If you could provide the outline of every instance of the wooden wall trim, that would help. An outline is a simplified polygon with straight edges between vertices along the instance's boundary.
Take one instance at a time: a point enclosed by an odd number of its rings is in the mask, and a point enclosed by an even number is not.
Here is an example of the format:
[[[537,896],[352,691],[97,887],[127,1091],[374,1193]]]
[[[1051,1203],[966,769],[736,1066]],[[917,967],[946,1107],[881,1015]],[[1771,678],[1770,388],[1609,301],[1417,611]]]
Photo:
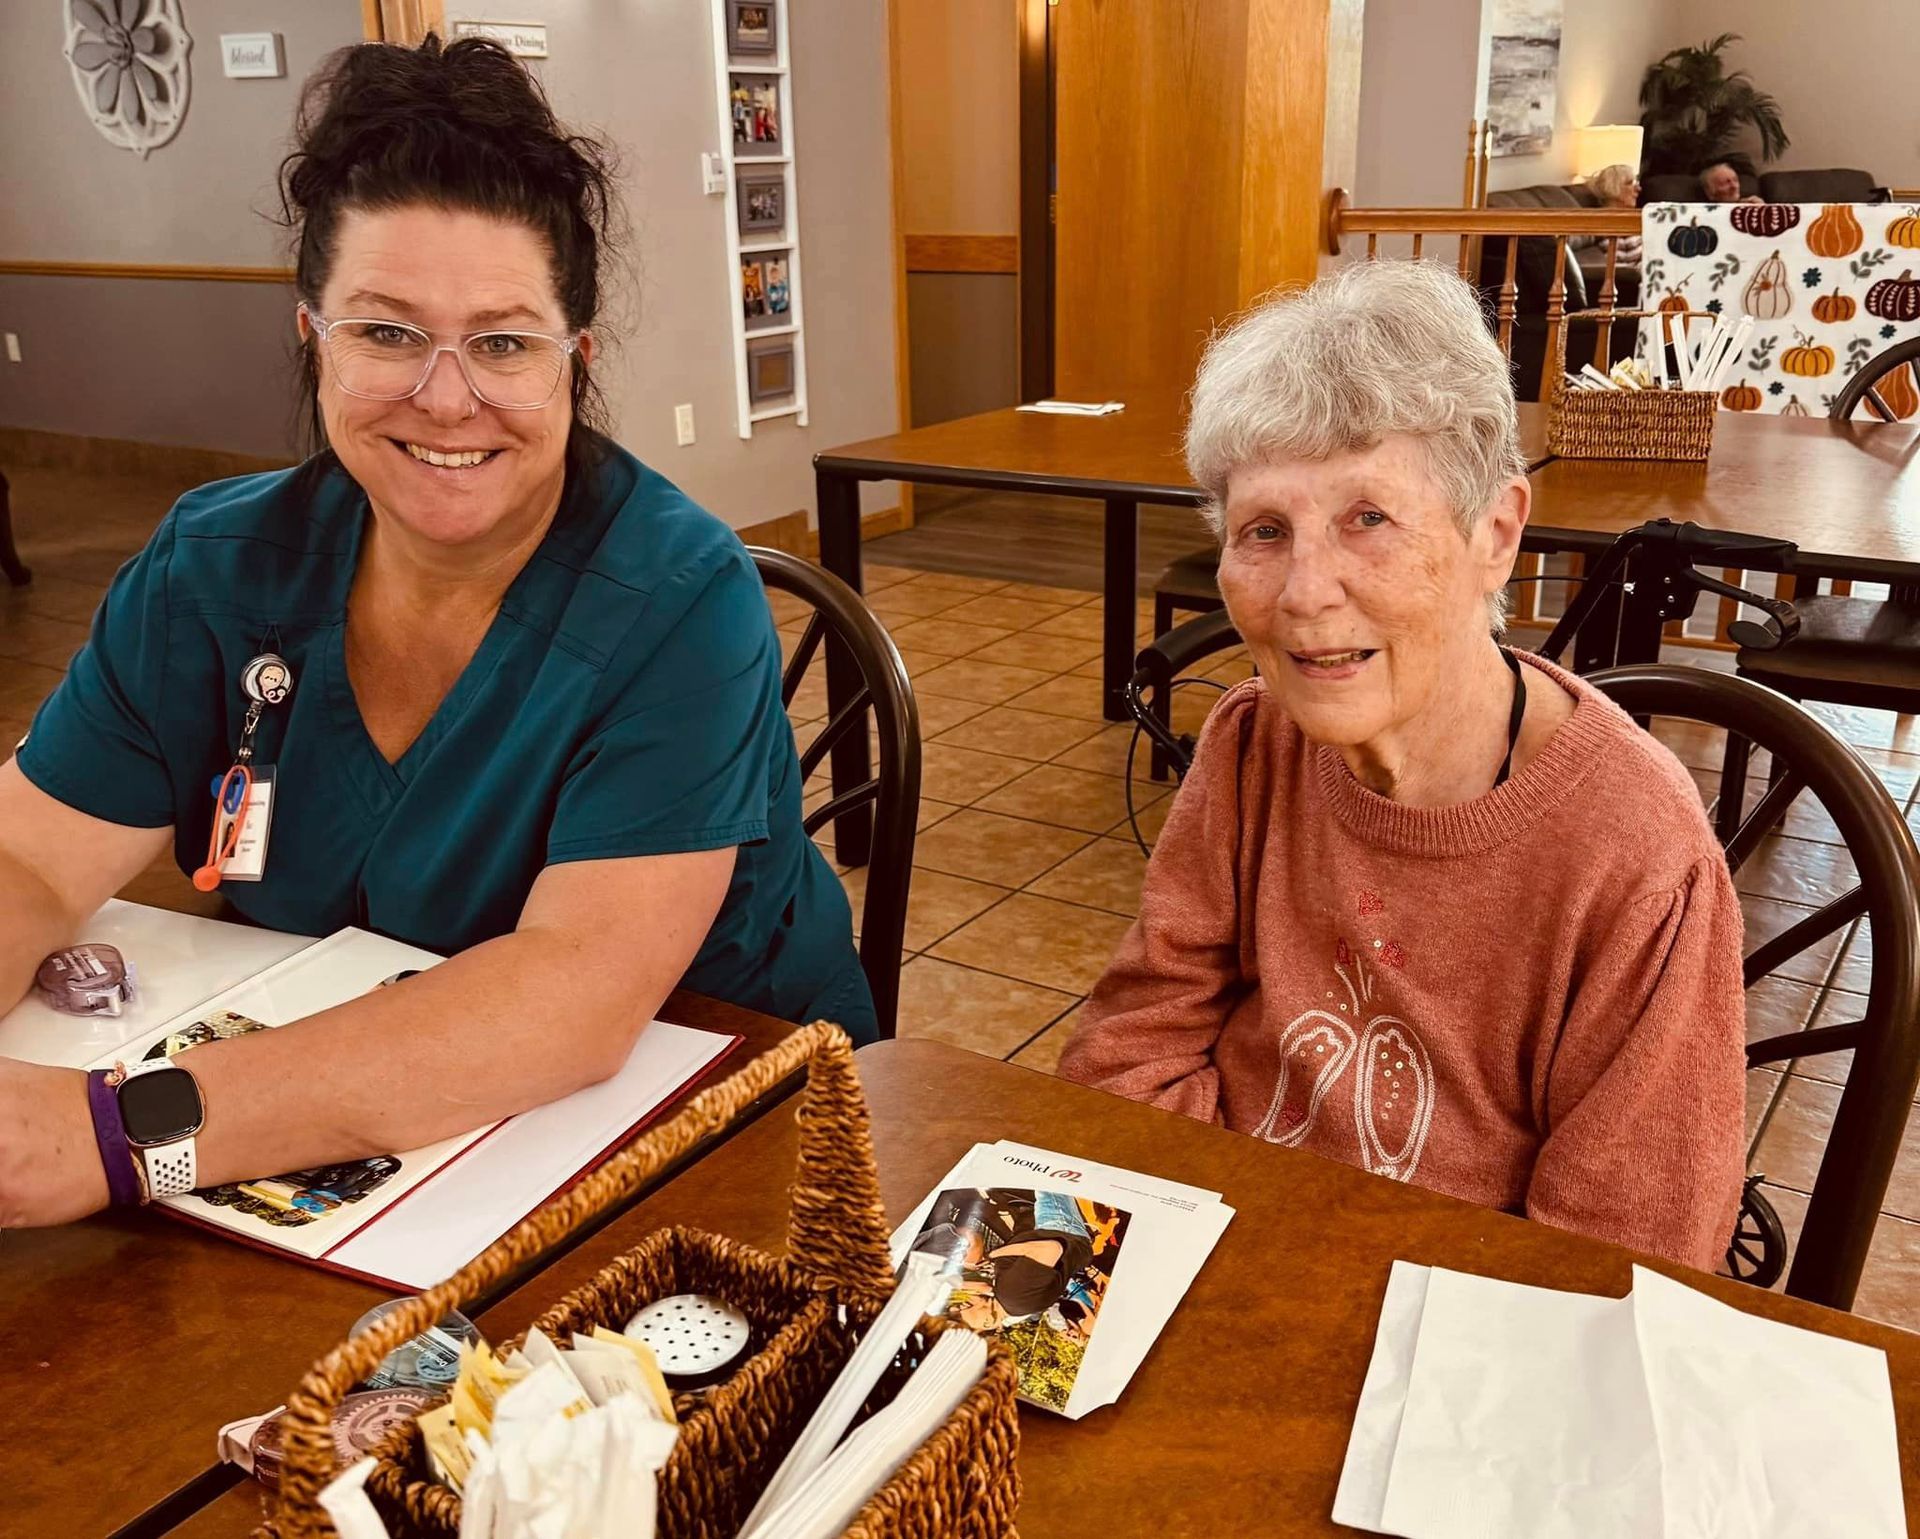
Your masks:
[[[1015,274],[1019,273],[1019,238],[1014,235],[922,235],[908,234],[904,237],[906,270],[913,272]]]
[[[0,275],[35,275],[73,277],[186,281],[207,281],[290,284],[295,276],[291,268],[180,264],[134,264],[45,261],[0,260]]]

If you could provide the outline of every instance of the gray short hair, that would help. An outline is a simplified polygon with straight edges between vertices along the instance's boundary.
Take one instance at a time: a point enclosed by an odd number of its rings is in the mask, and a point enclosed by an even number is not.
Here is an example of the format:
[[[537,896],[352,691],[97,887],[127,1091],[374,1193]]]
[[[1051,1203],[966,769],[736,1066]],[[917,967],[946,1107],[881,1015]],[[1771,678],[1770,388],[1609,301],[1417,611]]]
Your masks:
[[[1224,528],[1224,504],[1230,475],[1243,466],[1293,459],[1319,460],[1376,446],[1389,437],[1405,435],[1423,443],[1430,468],[1464,531],[1469,533],[1506,483],[1525,475],[1509,364],[1490,330],[1477,292],[1451,269],[1428,261],[1358,261],[1300,291],[1282,295],[1239,318],[1209,343],[1192,392],[1186,449],[1190,473],[1211,498],[1206,513],[1217,534]],[[1497,627],[1505,612],[1504,593],[1494,594],[1489,606]]]

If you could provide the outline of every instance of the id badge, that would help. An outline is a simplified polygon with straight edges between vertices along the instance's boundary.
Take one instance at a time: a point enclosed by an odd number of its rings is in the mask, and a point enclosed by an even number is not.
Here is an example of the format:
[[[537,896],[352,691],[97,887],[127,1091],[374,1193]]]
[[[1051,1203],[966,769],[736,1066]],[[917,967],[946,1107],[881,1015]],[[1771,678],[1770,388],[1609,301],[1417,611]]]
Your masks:
[[[222,879],[230,881],[258,881],[263,878],[276,789],[275,770],[273,765],[259,765],[252,768],[252,787],[234,849],[221,870]]]

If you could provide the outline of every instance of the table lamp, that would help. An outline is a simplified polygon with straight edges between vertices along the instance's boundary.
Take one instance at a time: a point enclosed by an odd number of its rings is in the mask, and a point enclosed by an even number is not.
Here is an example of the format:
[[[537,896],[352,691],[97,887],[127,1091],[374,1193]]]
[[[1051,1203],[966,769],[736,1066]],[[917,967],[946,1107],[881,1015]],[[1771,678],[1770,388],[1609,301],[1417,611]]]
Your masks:
[[[1642,154],[1644,130],[1641,125],[1595,125],[1580,131],[1576,175],[1583,180],[1611,165],[1624,164],[1638,171]]]

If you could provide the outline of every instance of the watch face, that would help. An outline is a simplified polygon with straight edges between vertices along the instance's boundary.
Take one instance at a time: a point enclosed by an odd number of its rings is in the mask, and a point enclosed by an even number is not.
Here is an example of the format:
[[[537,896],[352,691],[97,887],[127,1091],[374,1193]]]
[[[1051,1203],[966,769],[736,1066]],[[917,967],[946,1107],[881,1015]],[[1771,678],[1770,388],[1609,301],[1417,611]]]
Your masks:
[[[125,1133],[130,1143],[144,1147],[165,1144],[197,1132],[204,1121],[200,1092],[192,1075],[180,1067],[168,1067],[129,1077],[119,1088],[119,1104]]]

